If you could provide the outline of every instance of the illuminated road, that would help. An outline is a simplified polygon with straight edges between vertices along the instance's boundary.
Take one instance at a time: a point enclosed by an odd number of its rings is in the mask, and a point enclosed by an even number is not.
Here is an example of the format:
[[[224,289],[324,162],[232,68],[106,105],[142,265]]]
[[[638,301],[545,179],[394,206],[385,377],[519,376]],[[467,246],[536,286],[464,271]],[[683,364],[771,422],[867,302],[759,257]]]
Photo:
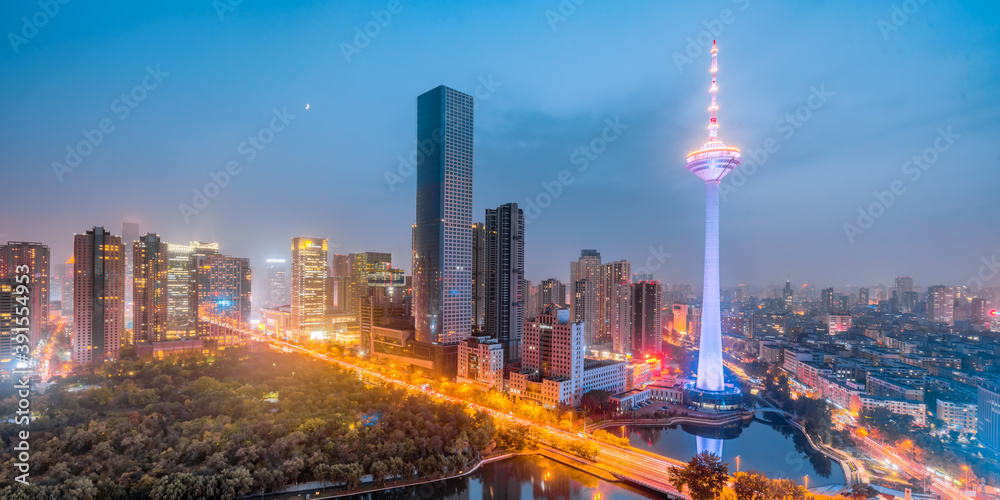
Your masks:
[[[865,437],[864,440],[865,447],[872,457],[885,460],[895,465],[901,470],[914,477],[920,479],[924,478],[933,473],[924,466],[913,462],[897,454],[889,448],[882,445],[869,437]],[[943,478],[938,477],[935,475],[932,480],[931,488],[933,492],[945,498],[952,500],[968,500],[972,498],[966,495]]]
[[[665,457],[651,456],[598,441],[592,438],[545,426],[546,430],[566,438],[588,441],[597,445],[599,449],[599,461],[598,466],[616,475],[677,498],[688,499],[667,482],[665,472],[668,468],[678,466],[684,463]],[[257,339],[265,341],[286,351],[295,351],[342,367],[368,377],[396,385],[417,392],[422,392],[430,396],[461,404],[511,422],[527,426],[539,426],[539,424],[432,390],[423,390],[417,386],[347,362],[333,358],[297,345],[272,338],[252,330],[243,331]]]

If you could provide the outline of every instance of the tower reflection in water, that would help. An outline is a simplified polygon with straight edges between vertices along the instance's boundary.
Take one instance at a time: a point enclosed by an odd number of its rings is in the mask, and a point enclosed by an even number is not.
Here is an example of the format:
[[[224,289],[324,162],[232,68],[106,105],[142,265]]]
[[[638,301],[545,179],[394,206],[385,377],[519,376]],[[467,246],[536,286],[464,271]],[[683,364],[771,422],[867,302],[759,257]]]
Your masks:
[[[697,448],[697,452],[700,454],[706,451],[716,455],[721,458],[722,456],[723,440],[719,439],[700,436],[696,436]]]

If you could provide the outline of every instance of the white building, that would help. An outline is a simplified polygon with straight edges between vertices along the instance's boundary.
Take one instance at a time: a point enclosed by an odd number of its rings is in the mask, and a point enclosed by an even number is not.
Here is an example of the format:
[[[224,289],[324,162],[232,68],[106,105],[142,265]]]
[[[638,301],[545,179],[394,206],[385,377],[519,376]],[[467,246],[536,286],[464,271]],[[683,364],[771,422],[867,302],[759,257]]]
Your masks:
[[[625,361],[602,360],[597,360],[587,359],[584,364],[582,393],[586,393],[593,390],[601,390],[616,393],[624,392],[626,387],[626,375],[627,369]]]
[[[503,391],[503,383],[504,351],[500,342],[487,336],[471,337],[458,345],[457,382],[470,384],[485,392],[493,389]]]
[[[936,416],[952,429],[964,433],[976,433],[977,429],[977,403],[959,403],[938,399],[937,401]]]
[[[871,410],[877,408],[885,408],[895,414],[912,416],[914,424],[922,426],[926,424],[926,405],[922,402],[910,400],[884,398],[868,395],[860,395],[859,399],[863,410]]]
[[[849,313],[830,313],[828,316],[828,333],[832,335],[838,333],[842,333],[848,331],[852,325],[852,315]]]
[[[626,392],[617,394],[609,398],[611,405],[621,410],[628,410],[632,409],[636,406],[650,400],[651,398],[651,390],[633,389]]]

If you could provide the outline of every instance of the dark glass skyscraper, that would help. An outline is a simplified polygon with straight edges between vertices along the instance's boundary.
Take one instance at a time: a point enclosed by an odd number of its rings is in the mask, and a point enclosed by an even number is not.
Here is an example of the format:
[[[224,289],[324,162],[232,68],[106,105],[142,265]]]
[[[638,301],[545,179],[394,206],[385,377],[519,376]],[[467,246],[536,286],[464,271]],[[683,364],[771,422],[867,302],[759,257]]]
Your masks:
[[[416,341],[441,344],[454,344],[470,336],[472,324],[472,246],[473,102],[472,96],[441,86],[420,95],[417,104],[417,177],[416,222],[414,232],[414,289]]]
[[[509,203],[494,209],[486,209],[486,234],[485,263],[486,273],[486,333],[500,341],[503,346],[505,364],[519,363],[521,356],[521,343],[524,315],[524,219],[523,212],[516,203]]]

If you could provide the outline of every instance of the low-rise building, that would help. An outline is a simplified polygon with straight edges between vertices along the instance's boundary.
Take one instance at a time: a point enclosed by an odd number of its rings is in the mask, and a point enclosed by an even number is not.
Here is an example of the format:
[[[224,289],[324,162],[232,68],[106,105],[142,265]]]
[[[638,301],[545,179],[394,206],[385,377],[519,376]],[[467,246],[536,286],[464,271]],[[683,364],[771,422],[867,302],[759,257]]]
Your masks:
[[[616,393],[624,392],[626,385],[626,362],[622,361],[604,360],[585,359],[584,363],[583,378],[583,394],[593,390],[601,390]]]
[[[497,340],[487,336],[479,337],[472,337],[459,343],[457,365],[457,382],[470,384],[483,391],[494,389],[503,391],[503,375],[504,361],[502,344]]]
[[[670,402],[671,403],[682,403],[684,400],[684,392],[683,387],[680,383],[663,381],[661,382],[655,382],[650,384],[645,387],[650,393],[650,398],[654,400]]]
[[[919,402],[911,400],[887,398],[869,395],[861,395],[859,399],[863,410],[871,410],[877,408],[884,408],[895,414],[902,415],[908,415],[913,417],[913,423],[922,426],[926,424],[926,406],[923,402]]]
[[[616,407],[621,410],[628,410],[632,409],[638,405],[650,400],[651,396],[650,390],[646,389],[633,389],[628,391],[614,395],[609,398],[612,407]]]
[[[939,399],[937,401],[936,416],[939,420],[943,421],[949,428],[962,433],[976,433],[977,429],[977,404],[970,402],[956,402]]]

